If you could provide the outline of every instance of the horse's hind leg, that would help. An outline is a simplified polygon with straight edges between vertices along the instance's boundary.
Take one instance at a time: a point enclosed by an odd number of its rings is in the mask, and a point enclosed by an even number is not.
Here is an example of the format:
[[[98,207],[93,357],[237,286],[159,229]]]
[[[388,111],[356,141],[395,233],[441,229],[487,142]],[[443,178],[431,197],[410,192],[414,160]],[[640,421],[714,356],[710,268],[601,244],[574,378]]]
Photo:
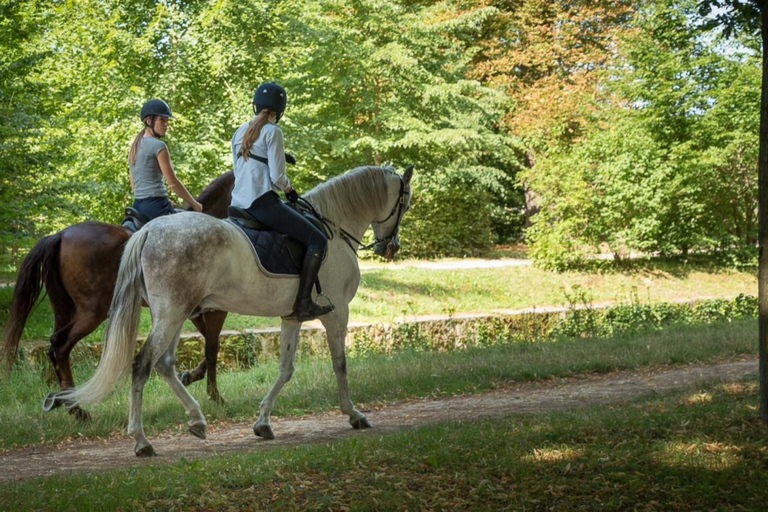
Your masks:
[[[351,399],[347,378],[347,374],[345,350],[345,339],[347,330],[348,308],[337,307],[335,313],[321,320],[326,329],[326,334],[332,358],[332,363],[339,389],[341,411],[349,416],[349,423],[356,429],[363,429],[373,427],[364,415],[356,409]]]
[[[138,457],[154,456],[155,452],[150,442],[144,434],[142,415],[143,390],[152,370],[161,358],[170,349],[171,353],[175,355],[175,348],[184,320],[183,316],[178,322],[163,321],[164,315],[153,312],[153,318],[157,319],[143,347],[133,361],[129,414],[128,433],[135,441],[134,452]],[[162,371],[167,371],[165,363]]]
[[[89,312],[85,313],[78,311],[72,317],[68,315],[69,310],[55,313],[55,331],[51,338],[51,347],[48,354],[54,368],[62,391],[75,387],[70,364],[70,354],[75,345],[82,339],[95,330],[105,318]],[[79,420],[84,421],[90,420],[90,415],[77,405],[67,410]]]
[[[159,358],[156,368],[183,404],[187,415],[190,418],[188,424],[190,432],[197,437],[205,440],[207,424],[199,404],[187,390],[176,374],[175,367],[175,357],[177,345],[181,329],[177,333],[174,341],[165,353]]]
[[[299,334],[301,327],[301,323],[289,320],[283,320],[281,331],[281,348],[280,365],[277,380],[260,404],[260,415],[253,428],[255,434],[266,439],[274,439],[274,435],[271,429],[270,422],[270,416],[276,399],[282,388],[292,377],[294,370],[295,355],[299,339]]]
[[[194,324],[203,335],[205,340],[205,358],[196,369],[191,372],[184,372],[179,375],[182,383],[186,386],[203,378],[207,372],[207,390],[209,398],[214,401],[223,405],[224,401],[219,392],[216,381],[217,363],[221,331],[227,315],[226,311],[212,311],[203,314],[192,320]]]

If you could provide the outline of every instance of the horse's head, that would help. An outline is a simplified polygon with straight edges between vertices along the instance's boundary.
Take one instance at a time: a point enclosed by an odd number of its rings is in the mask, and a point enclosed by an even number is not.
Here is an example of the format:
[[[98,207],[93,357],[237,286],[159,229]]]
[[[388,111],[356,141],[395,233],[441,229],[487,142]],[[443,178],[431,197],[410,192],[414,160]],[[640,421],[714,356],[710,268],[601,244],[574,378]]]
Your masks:
[[[385,212],[383,220],[373,222],[372,226],[375,238],[374,252],[378,255],[391,260],[400,249],[399,234],[400,222],[410,206],[411,190],[411,180],[413,173],[413,165],[410,165],[402,176],[394,172],[388,183],[388,198],[385,204],[393,206]]]

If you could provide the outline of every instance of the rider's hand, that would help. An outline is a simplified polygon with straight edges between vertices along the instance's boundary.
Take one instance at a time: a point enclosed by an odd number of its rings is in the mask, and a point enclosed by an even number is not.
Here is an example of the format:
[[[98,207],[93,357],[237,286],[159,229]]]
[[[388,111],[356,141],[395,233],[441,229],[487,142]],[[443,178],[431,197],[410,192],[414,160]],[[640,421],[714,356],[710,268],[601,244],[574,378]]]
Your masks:
[[[200,202],[196,201],[195,201],[192,206],[193,208],[196,212],[201,212],[201,214],[203,210],[203,206]]]
[[[295,203],[298,201],[299,197],[298,193],[292,188],[286,188],[284,192],[286,197],[291,203]]]

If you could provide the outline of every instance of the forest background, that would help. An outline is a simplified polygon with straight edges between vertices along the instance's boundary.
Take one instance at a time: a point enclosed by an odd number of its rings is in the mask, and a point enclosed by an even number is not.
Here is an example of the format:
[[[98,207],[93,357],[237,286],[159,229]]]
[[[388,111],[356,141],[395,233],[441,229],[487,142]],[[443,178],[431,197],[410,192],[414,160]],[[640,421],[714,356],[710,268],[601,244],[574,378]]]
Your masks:
[[[700,251],[756,255],[758,134],[761,70],[759,37],[752,33],[723,35],[693,0],[509,0],[385,1],[369,0],[175,1],[171,0],[77,1],[0,0],[0,254],[16,262],[41,237],[84,219],[120,223],[123,208],[132,202],[127,166],[128,146],[141,127],[138,111],[145,100],[159,96],[170,103],[176,117],[166,138],[177,173],[194,194],[231,167],[230,140],[235,128],[249,119],[252,90],[263,81],[279,81],[290,93],[283,125],[288,150],[299,160],[289,171],[299,192],[357,166],[390,162],[401,168],[416,165],[413,206],[403,225],[404,252],[414,257],[483,255],[494,244],[525,240],[536,263],[548,268],[567,268],[600,251],[621,257],[635,251],[673,255]]]

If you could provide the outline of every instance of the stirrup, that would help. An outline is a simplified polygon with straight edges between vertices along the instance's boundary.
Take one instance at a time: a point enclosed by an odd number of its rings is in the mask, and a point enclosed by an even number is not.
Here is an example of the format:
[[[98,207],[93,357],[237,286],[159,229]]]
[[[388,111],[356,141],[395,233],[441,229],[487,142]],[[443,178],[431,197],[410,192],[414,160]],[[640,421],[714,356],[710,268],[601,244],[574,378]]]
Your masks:
[[[312,320],[324,315],[332,313],[335,309],[335,306],[327,295],[322,293],[317,295],[319,297],[323,297],[328,301],[328,305],[322,306],[318,304],[310,299],[310,305],[307,311],[303,311],[301,316],[296,308],[290,315],[282,317],[283,319],[294,320],[301,322]]]

